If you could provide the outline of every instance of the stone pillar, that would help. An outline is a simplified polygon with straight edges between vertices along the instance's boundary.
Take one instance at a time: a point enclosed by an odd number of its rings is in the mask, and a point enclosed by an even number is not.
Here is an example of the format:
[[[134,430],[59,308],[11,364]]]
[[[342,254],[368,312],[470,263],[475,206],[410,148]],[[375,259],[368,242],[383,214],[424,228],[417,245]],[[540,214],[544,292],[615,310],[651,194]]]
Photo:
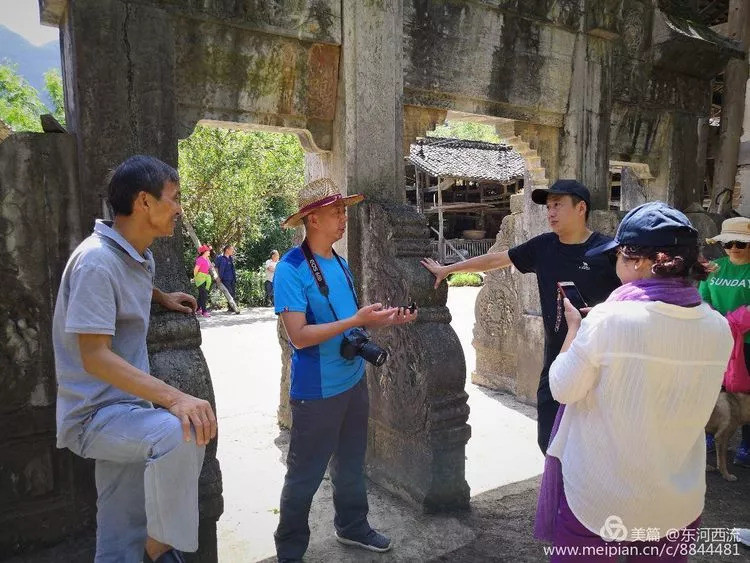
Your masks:
[[[740,185],[739,198],[736,209],[743,216],[750,217],[750,79],[746,85],[745,98],[745,107],[742,131],[742,136],[740,140],[740,144],[736,182]]]
[[[611,102],[611,41],[601,35],[578,33],[576,37],[573,58],[573,72],[568,101],[568,112],[565,116],[563,129],[560,139],[560,155],[559,178],[576,178],[587,186],[591,192],[593,209],[608,209],[609,164],[609,141]]]
[[[402,37],[402,0],[387,0],[383,2],[343,2],[343,40],[339,82],[339,96],[333,146],[327,169],[347,193],[364,193],[368,199],[350,212],[348,236],[348,259],[354,271],[362,302],[406,303],[414,299],[420,307],[419,320],[412,325],[379,331],[373,338],[391,351],[387,364],[380,368],[367,367],[371,403],[367,469],[371,479],[428,511],[468,508],[469,492],[464,473],[464,449],[470,433],[465,391],[465,364],[459,340],[449,325],[450,315],[446,307],[447,290],[433,292],[431,275],[419,263],[420,258],[429,255],[429,233],[425,219],[404,204]]]
[[[0,366],[0,386],[3,398],[0,404],[0,469],[0,554],[8,556],[62,540],[91,529],[95,522],[96,498],[92,463],[56,446],[55,400],[56,386],[52,341],[52,318],[59,282],[69,254],[81,240],[75,137],[64,134],[18,133],[0,142],[0,260],[3,264],[0,275],[4,296],[0,314]]]
[[[628,211],[646,202],[648,198],[648,194],[646,188],[632,168],[628,166],[623,166],[621,173],[621,211]]]
[[[702,191],[705,172],[705,163],[702,167],[698,158],[704,157],[704,163],[706,154],[701,152],[708,147],[702,143],[701,134],[701,124],[702,118],[679,112],[672,112],[671,117],[672,127],[670,133],[671,137],[668,148],[667,159],[668,175],[667,202],[682,210],[696,210],[696,206],[700,207],[702,200]]]
[[[739,193],[739,198],[736,209],[743,216],[750,217],[750,80],[746,89],[745,110],[744,115],[743,132],[740,144],[736,182],[740,186]]]
[[[731,195],[720,197],[717,205],[716,198],[724,189],[733,190],[736,178],[741,134],[746,102],[746,88],[749,72],[747,57],[743,60],[733,58],[729,60],[724,72],[724,87],[720,128],[720,147],[714,177],[714,185],[709,211],[721,213],[731,207]],[[746,54],[750,52],[748,48],[750,41],[750,4],[745,0],[730,0],[728,25],[729,37],[740,41]]]
[[[177,167],[177,140],[175,118],[174,25],[171,17],[160,8],[118,0],[77,0],[68,4],[60,25],[63,50],[63,71],[66,99],[66,116],[78,143],[78,149],[84,231],[90,231],[94,218],[100,216],[107,172],[129,156],[138,153],[153,155]],[[163,311],[155,307],[152,312],[148,341],[152,374],[185,391],[213,402],[213,392],[209,373],[200,349],[200,334],[198,322],[191,316]],[[197,561],[216,561],[216,522],[223,510],[220,469],[216,455],[217,442],[213,441],[207,448],[201,479],[200,500],[200,552],[192,558]],[[156,261],[156,286],[165,291],[186,290],[188,282],[182,258],[182,234],[179,224],[173,238],[157,240],[152,248]]]

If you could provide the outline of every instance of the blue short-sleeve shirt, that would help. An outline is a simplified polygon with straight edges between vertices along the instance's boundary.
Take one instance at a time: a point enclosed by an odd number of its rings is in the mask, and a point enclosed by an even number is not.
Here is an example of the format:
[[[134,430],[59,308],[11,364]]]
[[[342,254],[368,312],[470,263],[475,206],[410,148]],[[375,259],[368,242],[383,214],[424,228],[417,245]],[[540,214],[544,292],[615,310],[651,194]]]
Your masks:
[[[347,278],[351,273],[345,261],[341,258],[346,274],[335,257],[328,259],[316,254],[316,259],[329,289],[329,299],[337,317],[332,314],[328,301],[321,293],[300,247],[295,247],[283,256],[276,267],[274,281],[274,301],[276,314],[287,312],[305,313],[308,324],[323,324],[350,317],[357,312],[357,305]],[[363,358],[347,360],[341,356],[340,351],[343,335],[337,336],[318,345],[298,350],[294,348],[292,355],[290,396],[294,399],[316,399],[334,396],[348,390],[358,383],[366,371]]]

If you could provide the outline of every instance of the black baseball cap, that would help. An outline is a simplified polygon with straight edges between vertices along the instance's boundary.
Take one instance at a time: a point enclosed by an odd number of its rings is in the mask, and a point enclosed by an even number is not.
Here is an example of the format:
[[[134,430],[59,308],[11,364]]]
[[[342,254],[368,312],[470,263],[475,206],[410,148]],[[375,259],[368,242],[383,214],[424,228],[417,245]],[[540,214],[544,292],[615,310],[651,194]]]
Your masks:
[[[548,196],[557,194],[564,195],[575,195],[582,199],[587,204],[587,210],[591,210],[591,199],[589,190],[582,184],[576,180],[572,179],[562,179],[554,182],[550,188],[539,188],[532,191],[531,197],[533,202],[542,205],[546,204]]]
[[[640,205],[627,213],[621,222],[616,233],[614,240],[594,248],[585,253],[589,257],[609,251],[622,245],[661,247],[689,245],[695,245],[698,241],[698,232],[692,225],[689,219],[681,212],[661,201],[655,201]]]

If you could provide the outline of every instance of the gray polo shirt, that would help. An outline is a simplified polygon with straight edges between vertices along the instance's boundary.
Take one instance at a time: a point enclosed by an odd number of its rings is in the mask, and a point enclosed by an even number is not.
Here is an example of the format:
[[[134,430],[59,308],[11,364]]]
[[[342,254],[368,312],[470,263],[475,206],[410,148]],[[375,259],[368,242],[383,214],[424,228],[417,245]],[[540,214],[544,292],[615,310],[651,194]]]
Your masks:
[[[69,259],[63,274],[57,298],[53,320],[53,341],[58,388],[57,405],[57,445],[78,452],[78,437],[85,419],[104,406],[116,403],[132,403],[148,407],[152,406],[149,402],[120,390],[88,373],[83,368],[77,334],[104,334],[112,336],[112,350],[130,364],[146,372],[149,368],[146,338],[148,329],[155,267],[151,251],[147,249],[143,256],[106,222],[97,219],[93,233],[76,248]]]

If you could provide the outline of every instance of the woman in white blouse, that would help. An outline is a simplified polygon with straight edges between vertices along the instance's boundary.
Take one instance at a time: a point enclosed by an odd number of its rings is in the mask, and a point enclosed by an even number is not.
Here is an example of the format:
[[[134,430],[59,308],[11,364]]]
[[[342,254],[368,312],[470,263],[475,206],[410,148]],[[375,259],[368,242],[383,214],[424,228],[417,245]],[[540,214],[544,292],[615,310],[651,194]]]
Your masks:
[[[709,270],[699,257],[697,233],[685,215],[661,202],[652,202],[635,208],[624,217],[613,242],[588,253],[617,252],[616,272],[624,285],[613,292],[608,301],[591,309],[584,321],[568,300],[564,301],[568,332],[562,351],[550,368],[550,386],[553,396],[563,405],[550,443],[537,516],[537,536],[552,540],[556,546],[607,550],[595,551],[604,555],[586,561],[614,561],[613,545],[639,552],[639,557],[648,556],[652,549],[661,549],[659,560],[685,561],[705,502],[705,425],[715,404],[732,346],[732,337],[725,319],[703,302],[691,281],[705,279]],[[551,561],[581,560],[578,556],[556,554]]]

